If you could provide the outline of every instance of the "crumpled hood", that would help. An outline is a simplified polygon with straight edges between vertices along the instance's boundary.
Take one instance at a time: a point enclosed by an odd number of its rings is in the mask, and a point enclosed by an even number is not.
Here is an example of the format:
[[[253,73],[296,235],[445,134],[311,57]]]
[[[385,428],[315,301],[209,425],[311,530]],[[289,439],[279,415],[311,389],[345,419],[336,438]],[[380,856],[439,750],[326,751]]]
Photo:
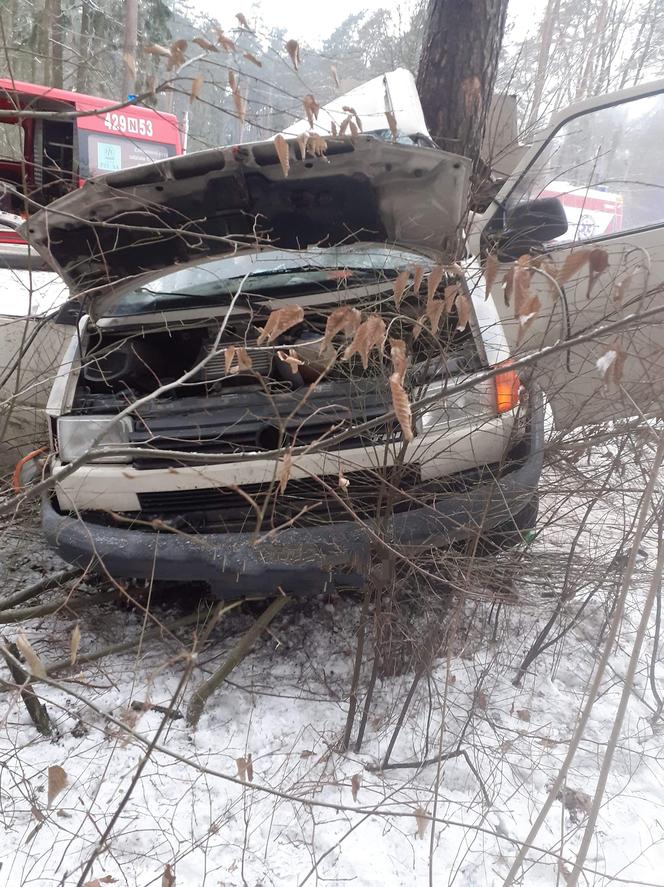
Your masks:
[[[466,205],[471,161],[439,150],[390,143],[366,135],[353,138],[329,138],[323,156],[308,154],[303,161],[298,140],[289,140],[290,170],[285,177],[274,143],[264,142],[210,150],[110,174],[93,180],[32,216],[21,232],[65,281],[74,295],[127,291],[176,266],[231,254],[268,248],[301,249],[311,245],[330,246],[361,241],[394,245],[442,261],[453,257],[459,237],[459,228]]]

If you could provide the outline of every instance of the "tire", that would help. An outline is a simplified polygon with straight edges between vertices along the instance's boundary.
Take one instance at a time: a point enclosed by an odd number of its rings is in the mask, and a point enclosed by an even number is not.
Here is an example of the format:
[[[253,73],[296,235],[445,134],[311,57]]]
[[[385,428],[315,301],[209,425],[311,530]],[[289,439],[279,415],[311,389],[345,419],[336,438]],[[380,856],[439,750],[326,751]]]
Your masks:
[[[481,537],[475,552],[477,556],[489,556],[503,550],[507,550],[525,541],[523,536],[526,532],[535,528],[537,521],[539,509],[539,496],[536,492],[530,502],[519,512],[510,519],[494,528],[491,532]]]

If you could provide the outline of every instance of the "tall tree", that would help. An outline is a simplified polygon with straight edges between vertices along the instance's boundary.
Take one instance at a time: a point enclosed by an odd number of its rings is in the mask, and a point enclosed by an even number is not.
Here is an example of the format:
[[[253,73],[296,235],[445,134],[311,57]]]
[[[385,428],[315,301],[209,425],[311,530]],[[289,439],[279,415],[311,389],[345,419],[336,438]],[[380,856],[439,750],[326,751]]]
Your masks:
[[[122,63],[123,67],[122,92],[122,98],[135,93],[136,89],[136,54],[138,30],[138,0],[124,0],[123,9],[123,22],[124,26]]]
[[[508,0],[430,0],[417,81],[418,88],[426,120],[431,134],[440,147],[478,160],[492,94],[505,25]]]

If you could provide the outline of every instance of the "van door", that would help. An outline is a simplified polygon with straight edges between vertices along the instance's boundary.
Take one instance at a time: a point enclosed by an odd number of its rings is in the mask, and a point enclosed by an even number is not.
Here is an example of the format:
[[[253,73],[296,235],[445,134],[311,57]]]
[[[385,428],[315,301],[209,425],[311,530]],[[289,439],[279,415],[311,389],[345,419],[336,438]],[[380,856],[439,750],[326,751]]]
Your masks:
[[[549,346],[560,347],[536,361],[536,377],[546,391],[559,429],[643,414],[664,413],[664,99],[664,80],[589,101],[560,113],[546,136],[527,156],[480,221],[485,265],[491,292],[514,354],[519,357]],[[523,231],[510,230],[510,218],[516,218],[526,202],[548,197],[558,199],[567,221],[567,232],[543,244],[543,250],[530,250]],[[524,255],[510,250],[510,239],[520,241]]]

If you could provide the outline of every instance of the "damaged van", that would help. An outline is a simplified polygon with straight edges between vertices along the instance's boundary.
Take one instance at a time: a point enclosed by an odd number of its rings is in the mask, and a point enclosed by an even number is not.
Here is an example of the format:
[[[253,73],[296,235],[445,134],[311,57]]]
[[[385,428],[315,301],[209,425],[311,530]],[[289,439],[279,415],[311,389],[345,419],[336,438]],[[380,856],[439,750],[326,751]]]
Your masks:
[[[662,240],[648,227],[580,244],[559,199],[540,195],[580,138],[602,140],[607,130],[585,115],[624,112],[624,104],[648,100],[648,118],[663,105],[664,84],[589,102],[560,116],[547,139],[527,156],[492,206],[464,232],[471,161],[421,144],[421,133],[363,133],[350,137],[313,134],[202,152],[96,178],[30,219],[25,233],[73,292],[60,318],[72,326],[71,343],[49,398],[52,490],[43,501],[43,527],[50,542],[68,562],[98,567],[116,578],[204,582],[218,597],[306,592],[363,583],[374,553],[466,544],[474,552],[513,542],[535,522],[543,449],[543,386],[560,429],[652,407],[653,399],[631,360],[655,360],[661,334],[645,274],[639,246]],[[617,345],[611,324],[636,306],[654,320]],[[597,361],[613,348],[625,368],[610,387]],[[587,333],[608,314],[608,333]],[[634,375],[629,399],[618,390]],[[629,219],[627,188],[623,187],[624,220]],[[622,280],[620,304],[615,298],[615,281]],[[599,185],[579,178],[576,189]],[[539,351],[538,362],[519,359]]]

